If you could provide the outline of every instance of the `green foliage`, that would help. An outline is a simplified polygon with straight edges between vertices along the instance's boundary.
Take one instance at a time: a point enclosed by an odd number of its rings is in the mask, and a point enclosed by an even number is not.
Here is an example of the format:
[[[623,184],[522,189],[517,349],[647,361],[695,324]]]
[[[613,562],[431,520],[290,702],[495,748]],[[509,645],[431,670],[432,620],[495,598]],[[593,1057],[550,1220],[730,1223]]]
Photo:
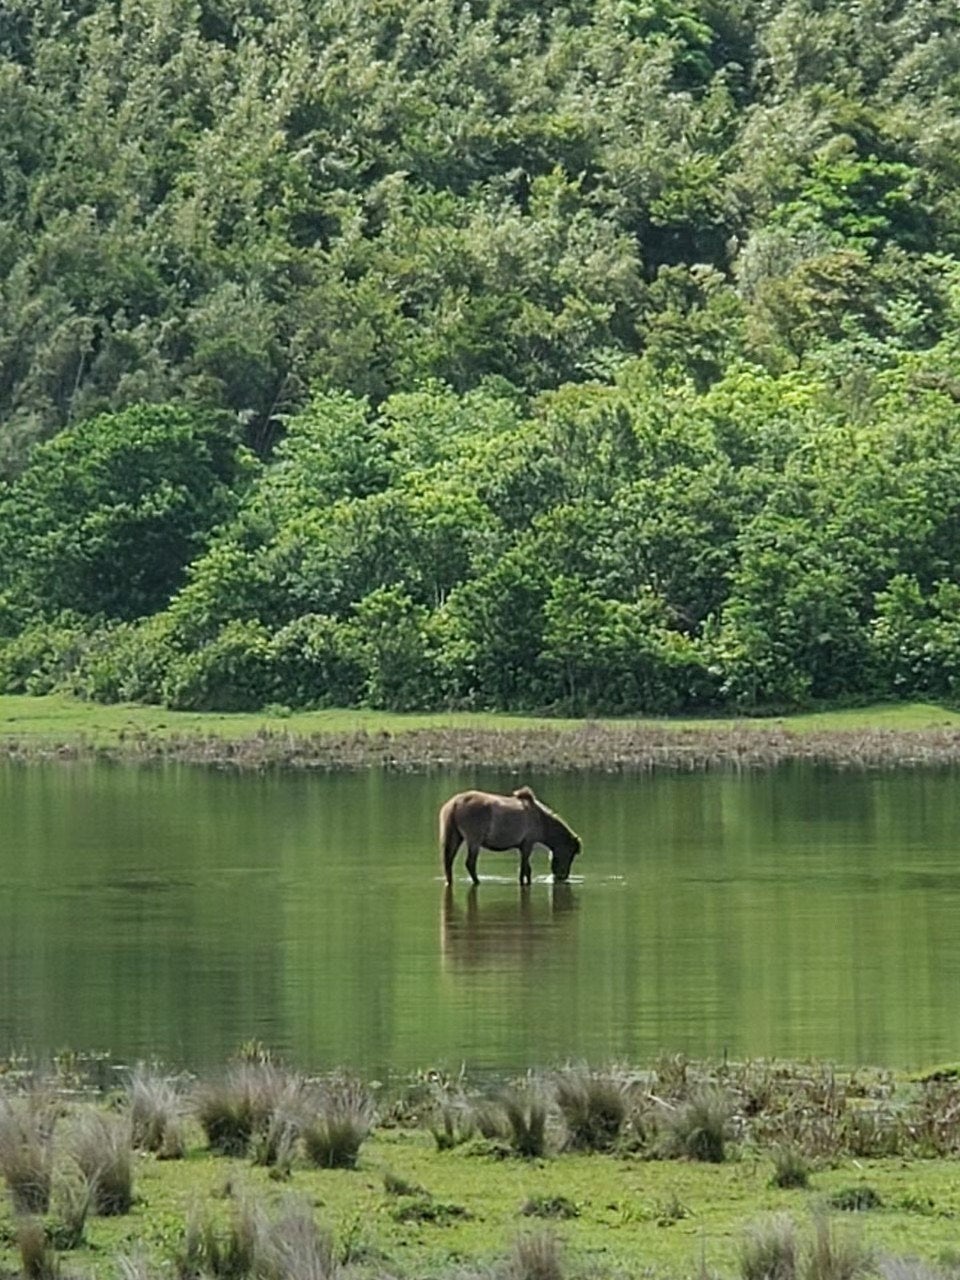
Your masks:
[[[226,709],[344,704],[403,709],[466,706],[630,714],[894,695],[957,698],[960,247],[957,129],[959,14],[943,0],[911,6],[581,0],[560,6],[373,3],[204,6],[87,2],[82,17],[19,4],[0,27],[0,689]]]
[[[132,619],[162,609],[181,582],[186,566],[199,550],[213,525],[230,513],[242,463],[230,434],[210,416],[168,407],[141,407],[79,423],[35,450],[24,473],[0,495],[0,581],[8,608],[27,617],[51,618],[68,609],[82,615]]]

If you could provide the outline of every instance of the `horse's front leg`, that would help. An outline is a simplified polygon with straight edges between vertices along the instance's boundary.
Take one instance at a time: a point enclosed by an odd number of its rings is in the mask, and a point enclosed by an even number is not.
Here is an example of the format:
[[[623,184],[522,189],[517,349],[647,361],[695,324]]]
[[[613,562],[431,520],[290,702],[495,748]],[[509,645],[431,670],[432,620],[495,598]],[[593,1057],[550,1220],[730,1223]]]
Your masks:
[[[474,885],[479,885],[479,878],[477,872],[477,861],[479,853],[479,846],[475,845],[469,844],[466,860],[466,867],[469,874]]]
[[[533,848],[531,844],[522,844],[519,846],[520,858],[520,864],[519,881],[521,885],[527,885],[531,884],[532,876],[530,860]]]

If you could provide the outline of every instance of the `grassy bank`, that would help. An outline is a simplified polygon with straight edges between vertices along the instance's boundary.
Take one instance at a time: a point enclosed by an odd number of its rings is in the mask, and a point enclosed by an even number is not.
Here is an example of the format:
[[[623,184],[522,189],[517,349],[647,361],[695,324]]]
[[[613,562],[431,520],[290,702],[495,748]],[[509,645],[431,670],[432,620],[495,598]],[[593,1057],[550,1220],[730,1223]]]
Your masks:
[[[561,1280],[614,1275],[754,1279],[743,1252],[771,1213],[789,1218],[800,1249],[812,1247],[818,1221],[857,1255],[853,1269],[805,1268],[807,1280],[853,1280],[858,1274],[891,1276],[888,1256],[921,1258],[929,1269],[910,1272],[920,1280],[939,1267],[955,1274],[960,1194],[956,1174],[960,1137],[956,1080],[896,1081],[881,1071],[838,1077],[827,1067],[762,1064],[706,1067],[671,1059],[646,1070],[548,1073],[525,1081],[526,1093],[479,1097],[465,1082],[425,1079],[390,1097],[350,1082],[352,1104],[362,1101],[358,1146],[344,1167],[321,1167],[310,1139],[339,1084],[301,1077],[268,1064],[235,1064],[231,1074],[198,1089],[152,1077],[109,1099],[78,1102],[46,1085],[46,1091],[6,1089],[0,1108],[0,1162],[10,1185],[10,1115],[31,1115],[50,1127],[51,1205],[33,1219],[59,1249],[62,1274],[70,1276],[133,1276],[121,1259],[139,1253],[139,1276],[243,1277],[267,1274],[277,1280],[334,1275],[360,1278],[510,1276],[514,1280]],[[110,1213],[91,1211],[80,1223],[64,1211],[63,1185],[77,1175],[77,1131],[89,1111],[128,1136],[129,1178]],[[237,1259],[238,1247],[286,1215],[324,1238],[330,1266],[261,1272]],[[522,1158],[503,1101],[537,1095],[545,1115],[542,1151]],[[12,1197],[0,1212],[0,1266],[19,1274],[24,1219],[12,1210]],[[223,1118],[231,1110],[246,1125],[237,1154],[214,1154],[210,1147],[229,1136]],[[533,1233],[539,1248],[562,1251],[549,1271],[523,1263],[523,1244]],[[357,1122],[357,1111],[337,1111],[341,1130]],[[245,1091],[245,1109],[228,1100],[231,1089]],[[584,1125],[591,1105],[603,1124]],[[278,1142],[282,1119],[291,1141]],[[105,1182],[102,1162],[91,1176]]]
[[[590,768],[629,772],[658,768],[763,767],[798,759],[868,767],[904,764],[954,764],[960,761],[960,712],[929,704],[894,704],[757,719],[591,720],[552,719],[488,713],[399,714],[359,710],[242,714],[173,712],[159,707],[91,704],[60,696],[38,697],[4,696],[0,698],[0,752],[17,760],[101,757],[145,762],[169,760],[246,768],[281,766],[316,768],[383,766],[395,768],[476,767],[577,769]]]

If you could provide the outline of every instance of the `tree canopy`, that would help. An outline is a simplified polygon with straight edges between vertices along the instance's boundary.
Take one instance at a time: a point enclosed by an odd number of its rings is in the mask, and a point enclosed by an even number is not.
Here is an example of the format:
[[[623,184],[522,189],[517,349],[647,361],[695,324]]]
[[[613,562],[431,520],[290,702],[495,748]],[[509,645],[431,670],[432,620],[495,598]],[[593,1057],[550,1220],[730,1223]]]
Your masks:
[[[551,5],[520,0],[283,0],[9,0],[0,13],[0,686],[213,707],[347,703],[558,708],[580,712],[772,706],[885,693],[956,697],[959,587],[960,15],[949,0],[575,0]]]

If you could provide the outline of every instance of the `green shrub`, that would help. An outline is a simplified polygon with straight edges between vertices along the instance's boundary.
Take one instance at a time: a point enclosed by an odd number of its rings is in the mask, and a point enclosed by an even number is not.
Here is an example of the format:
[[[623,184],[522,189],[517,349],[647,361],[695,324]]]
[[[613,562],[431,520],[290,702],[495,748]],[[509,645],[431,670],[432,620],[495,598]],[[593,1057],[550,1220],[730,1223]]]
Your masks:
[[[168,614],[159,614],[137,622],[115,623],[92,632],[83,647],[68,679],[61,681],[61,686],[78,696],[105,703],[133,701],[147,703],[160,703],[165,680],[180,652],[179,642],[174,623]]]
[[[573,1202],[563,1195],[535,1195],[528,1198],[524,1203],[520,1212],[525,1216],[551,1219],[571,1219],[579,1216],[579,1210]]]
[[[65,614],[59,621],[35,621],[16,637],[0,642],[0,693],[42,695],[68,685],[89,641],[87,629],[75,618]]]
[[[258,622],[233,621],[226,624],[213,640],[194,651],[181,655],[171,664],[162,686],[162,701],[173,709],[190,710],[251,711],[274,700],[270,655],[270,633]]]
[[[404,1223],[414,1222],[421,1223],[427,1222],[442,1226],[454,1221],[468,1219],[470,1215],[464,1206],[438,1201],[428,1194],[422,1194],[399,1204],[392,1210],[391,1215],[397,1222]]]
[[[831,1207],[842,1211],[859,1212],[872,1210],[882,1206],[882,1199],[874,1188],[866,1184],[854,1186],[840,1189],[829,1197],[829,1203]]]
[[[277,630],[270,641],[269,652],[273,699],[293,707],[357,705],[363,697],[365,680],[364,667],[358,654],[353,631],[341,621],[325,615],[304,614]]]

